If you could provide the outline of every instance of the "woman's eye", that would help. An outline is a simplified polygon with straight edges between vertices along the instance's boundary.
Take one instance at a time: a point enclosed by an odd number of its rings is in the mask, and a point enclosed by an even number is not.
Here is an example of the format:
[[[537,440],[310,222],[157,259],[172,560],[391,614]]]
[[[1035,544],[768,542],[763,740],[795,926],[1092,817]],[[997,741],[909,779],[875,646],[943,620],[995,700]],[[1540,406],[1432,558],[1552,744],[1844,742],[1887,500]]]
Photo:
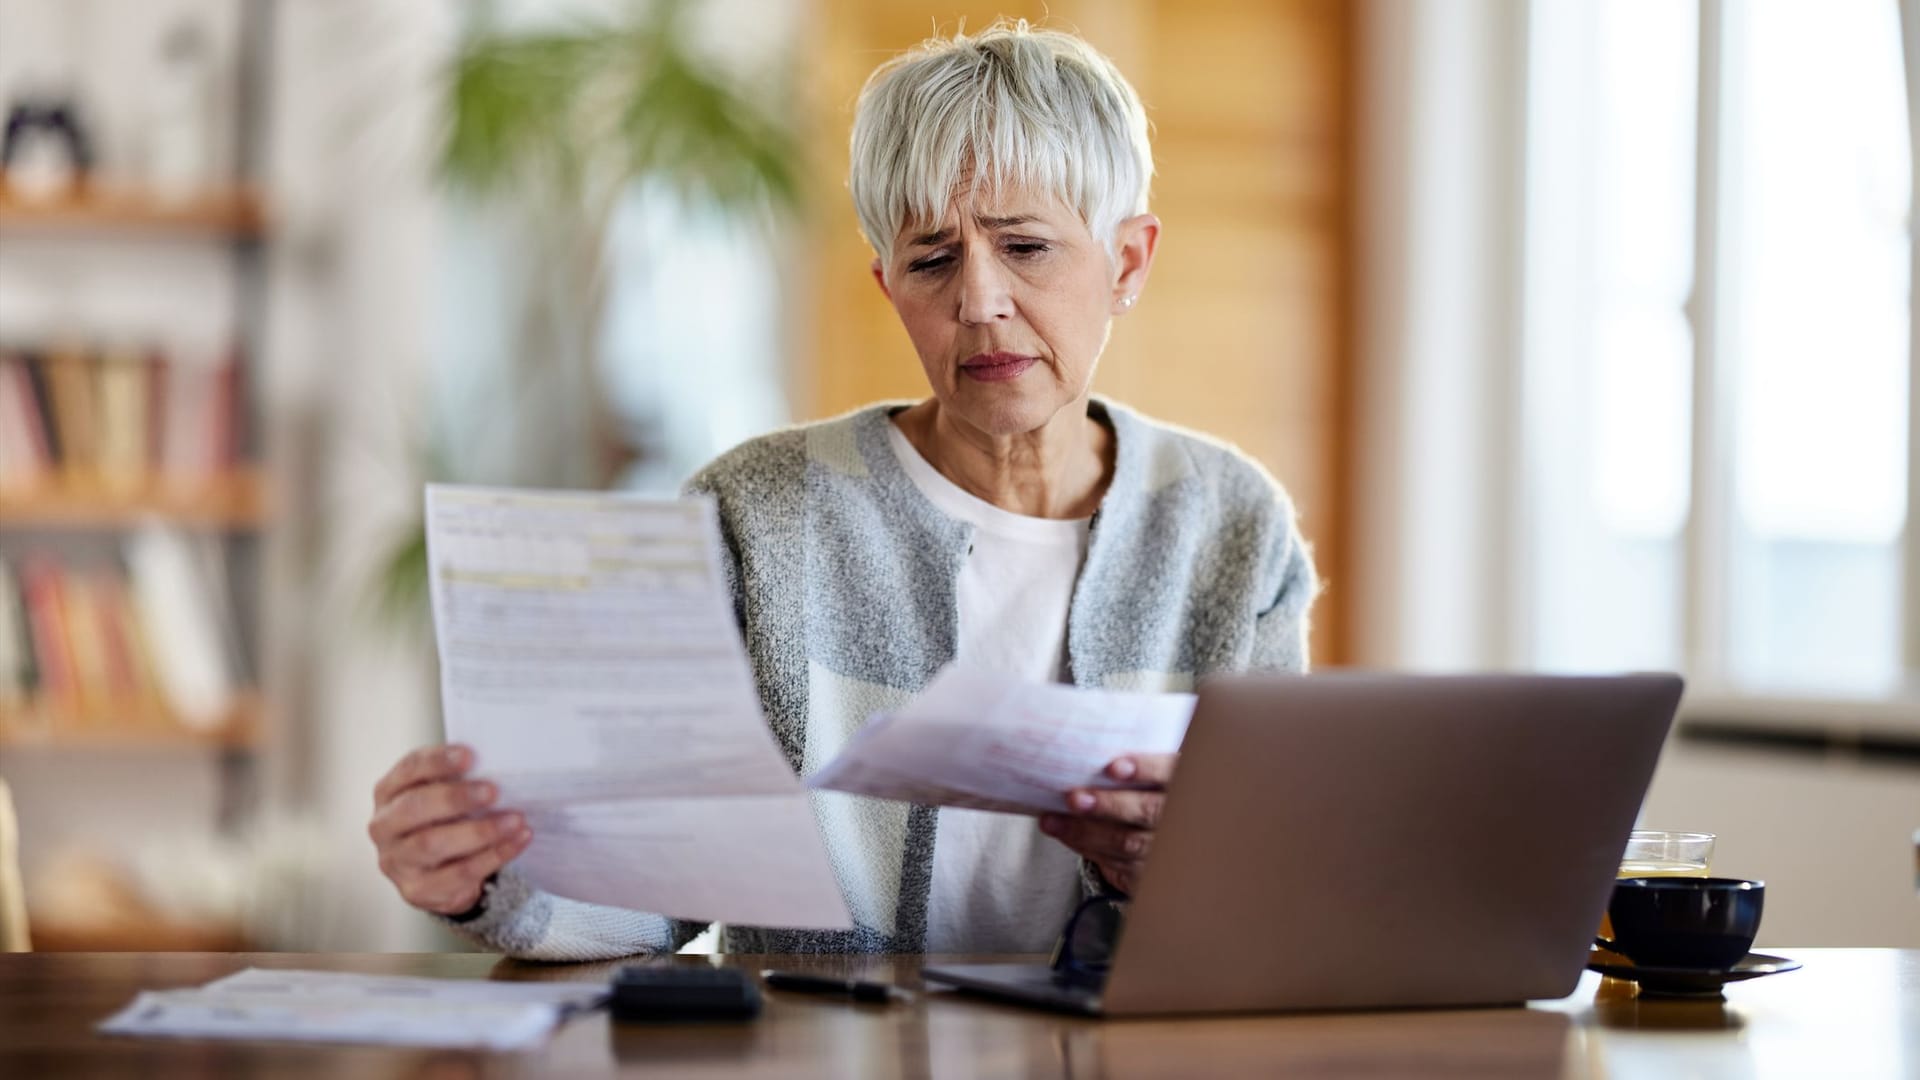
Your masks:
[[[917,274],[941,271],[951,265],[955,258],[951,253],[943,252],[923,257],[908,263],[907,272]],[[1051,247],[1050,243],[1034,240],[1007,241],[1001,246],[1007,254],[1016,258],[1031,258],[1049,251]]]

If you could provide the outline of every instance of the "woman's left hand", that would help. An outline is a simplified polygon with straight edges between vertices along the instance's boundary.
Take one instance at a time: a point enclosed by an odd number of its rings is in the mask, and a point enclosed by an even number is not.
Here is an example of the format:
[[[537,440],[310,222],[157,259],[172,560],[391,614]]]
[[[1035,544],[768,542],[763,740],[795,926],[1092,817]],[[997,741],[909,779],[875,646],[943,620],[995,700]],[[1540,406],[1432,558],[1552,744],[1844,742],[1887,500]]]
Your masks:
[[[1110,885],[1131,894],[1145,865],[1165,801],[1165,788],[1172,776],[1179,754],[1127,754],[1109,763],[1105,774],[1118,782],[1139,786],[1135,789],[1079,788],[1066,793],[1067,813],[1041,815],[1040,829],[1095,864]]]

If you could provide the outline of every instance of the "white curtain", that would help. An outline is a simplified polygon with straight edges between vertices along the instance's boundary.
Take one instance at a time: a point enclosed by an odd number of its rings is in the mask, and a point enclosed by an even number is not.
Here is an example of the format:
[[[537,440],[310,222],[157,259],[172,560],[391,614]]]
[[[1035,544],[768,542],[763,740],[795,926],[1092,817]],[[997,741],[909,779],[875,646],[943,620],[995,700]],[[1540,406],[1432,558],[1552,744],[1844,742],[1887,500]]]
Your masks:
[[[1356,597],[1357,662],[1370,667],[1436,670],[1486,669],[1509,661],[1513,632],[1505,605],[1517,421],[1512,408],[1518,362],[1522,139],[1524,135],[1526,2],[1517,0],[1458,5],[1447,0],[1371,0],[1361,16],[1360,189],[1359,438],[1355,533],[1357,565],[1348,578]]]
[[[1910,252],[1909,356],[1920,361],[1920,0],[1892,0],[1900,5],[1911,161],[1910,171],[1911,191],[1907,217]],[[1920,670],[1920,466],[1915,448],[1920,448],[1920,424],[1920,363],[1909,374],[1908,435],[1909,456],[1906,524],[1904,534],[1906,578],[1904,585],[1905,620],[1904,665],[1911,677]]]

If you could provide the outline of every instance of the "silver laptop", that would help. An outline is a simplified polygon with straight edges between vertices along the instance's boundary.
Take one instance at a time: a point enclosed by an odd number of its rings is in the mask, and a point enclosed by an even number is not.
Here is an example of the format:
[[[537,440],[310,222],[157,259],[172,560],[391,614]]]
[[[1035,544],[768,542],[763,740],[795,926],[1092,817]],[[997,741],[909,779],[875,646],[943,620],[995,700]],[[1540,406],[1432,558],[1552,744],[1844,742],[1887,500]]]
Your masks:
[[[1665,674],[1609,677],[1488,676],[1438,677],[1331,673],[1308,676],[1226,676],[1203,683],[1146,874],[1133,898],[1105,980],[1068,979],[1044,964],[927,965],[926,980],[1046,1007],[1105,1015],[1492,1005],[1563,997],[1573,990],[1583,968],[1621,857],[1682,693],[1681,679]]]

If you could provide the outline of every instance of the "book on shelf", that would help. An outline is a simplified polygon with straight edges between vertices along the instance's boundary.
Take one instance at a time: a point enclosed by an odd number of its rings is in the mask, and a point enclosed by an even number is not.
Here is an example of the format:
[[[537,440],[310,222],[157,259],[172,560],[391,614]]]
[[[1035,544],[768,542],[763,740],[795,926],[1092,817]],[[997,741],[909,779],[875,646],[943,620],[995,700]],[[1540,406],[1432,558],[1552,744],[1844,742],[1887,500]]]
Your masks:
[[[128,539],[127,552],[133,606],[154,648],[154,678],[174,714],[191,727],[206,728],[218,725],[233,697],[235,688],[233,656],[237,638],[233,631],[219,546],[202,541],[197,544],[183,533],[148,524]]]
[[[160,714],[191,730],[212,732],[228,719],[238,696],[240,657],[219,544],[156,525],[142,527],[126,541],[124,566],[69,566],[42,552],[0,562],[0,706],[44,724],[112,725],[116,712],[144,721]]]
[[[25,602],[16,576],[0,563],[0,709],[22,707],[26,702],[29,694],[39,681],[26,617]]]
[[[243,458],[243,368],[232,356],[202,357],[168,356],[157,350],[131,347],[92,348],[0,349],[0,492],[20,492],[61,485],[127,496],[153,484],[187,490],[233,472]]]
[[[34,663],[35,683],[24,690],[55,708],[71,711],[78,708],[79,693],[71,656],[65,611],[63,575],[55,564],[45,558],[29,558],[20,568],[20,590]]]

